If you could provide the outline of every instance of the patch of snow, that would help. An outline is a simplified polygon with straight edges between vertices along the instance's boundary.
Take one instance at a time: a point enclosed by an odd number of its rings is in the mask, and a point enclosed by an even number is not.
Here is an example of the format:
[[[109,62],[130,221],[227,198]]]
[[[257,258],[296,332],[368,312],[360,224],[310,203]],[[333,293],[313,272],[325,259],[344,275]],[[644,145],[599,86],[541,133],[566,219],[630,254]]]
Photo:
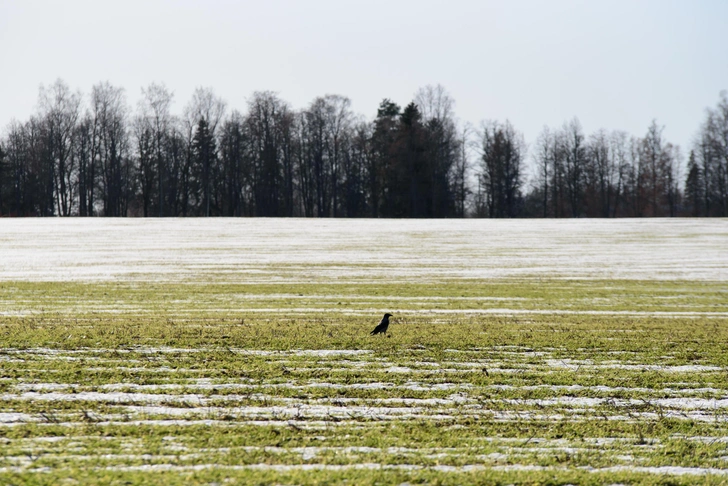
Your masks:
[[[6,424],[31,422],[37,420],[36,418],[31,415],[26,413],[14,412],[0,412],[0,424]]]

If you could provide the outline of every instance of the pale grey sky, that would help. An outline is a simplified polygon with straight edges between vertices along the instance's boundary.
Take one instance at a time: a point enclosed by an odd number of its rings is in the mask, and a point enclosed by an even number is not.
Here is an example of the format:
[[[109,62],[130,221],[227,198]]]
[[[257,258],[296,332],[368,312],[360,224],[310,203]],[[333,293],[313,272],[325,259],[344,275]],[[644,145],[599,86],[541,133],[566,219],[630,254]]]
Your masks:
[[[135,107],[142,87],[161,81],[176,94],[173,111],[180,113],[196,86],[212,87],[232,108],[244,110],[246,99],[256,90],[275,90],[295,108],[304,108],[314,97],[332,92],[350,97],[355,111],[371,118],[385,96],[404,106],[421,86],[441,83],[455,100],[458,118],[476,124],[482,119],[510,120],[532,144],[544,125],[558,127],[576,115],[588,134],[600,128],[621,129],[642,137],[654,117],[664,127],[666,139],[687,148],[699,126],[707,106],[715,106],[721,89],[728,89],[728,1],[724,0],[328,0],[204,1],[182,0],[0,0],[0,131],[14,118],[25,121],[36,108],[39,84],[52,84],[58,77],[87,94],[95,82],[106,81],[126,89],[130,106]]]

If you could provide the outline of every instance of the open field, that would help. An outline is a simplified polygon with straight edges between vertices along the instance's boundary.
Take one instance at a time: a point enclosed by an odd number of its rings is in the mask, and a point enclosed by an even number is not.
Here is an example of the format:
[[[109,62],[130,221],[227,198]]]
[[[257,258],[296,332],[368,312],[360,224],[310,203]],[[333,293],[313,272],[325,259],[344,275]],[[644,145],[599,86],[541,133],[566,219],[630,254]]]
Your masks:
[[[430,483],[453,484],[728,484],[728,222],[720,220],[580,221],[360,221],[232,220],[92,221],[56,220],[0,220],[0,484],[299,484],[322,483],[374,484]],[[367,335],[386,311],[395,314],[389,337]]]

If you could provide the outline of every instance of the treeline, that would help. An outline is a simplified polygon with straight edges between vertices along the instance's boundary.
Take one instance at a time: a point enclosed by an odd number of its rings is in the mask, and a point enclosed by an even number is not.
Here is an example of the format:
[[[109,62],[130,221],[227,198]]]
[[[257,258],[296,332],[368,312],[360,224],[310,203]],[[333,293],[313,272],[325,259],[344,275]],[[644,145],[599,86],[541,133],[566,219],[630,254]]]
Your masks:
[[[197,89],[179,117],[171,113],[173,94],[162,85],[147,86],[136,110],[129,109],[123,89],[104,83],[96,84],[87,98],[60,81],[40,90],[38,110],[28,121],[10,123],[0,141],[0,216],[292,216],[315,217],[537,217],[728,216],[728,97],[723,92],[716,108],[708,110],[685,166],[680,149],[662,139],[662,130],[654,121],[642,139],[619,131],[584,134],[576,119],[555,130],[546,128],[529,150],[522,135],[509,122],[487,122],[477,129],[457,123],[452,99],[441,86],[421,88],[406,107],[383,99],[372,121],[352,112],[349,99],[335,94],[318,97],[302,110],[296,110],[272,92],[255,92],[243,112],[232,110],[209,89]]]

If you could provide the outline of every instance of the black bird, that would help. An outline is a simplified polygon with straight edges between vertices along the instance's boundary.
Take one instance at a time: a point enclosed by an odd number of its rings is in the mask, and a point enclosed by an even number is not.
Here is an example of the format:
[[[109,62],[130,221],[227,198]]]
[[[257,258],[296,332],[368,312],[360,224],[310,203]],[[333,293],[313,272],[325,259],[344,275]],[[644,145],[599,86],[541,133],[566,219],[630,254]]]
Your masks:
[[[386,334],[389,324],[389,318],[393,315],[385,312],[384,316],[380,322],[370,334],[375,335],[381,333]]]

